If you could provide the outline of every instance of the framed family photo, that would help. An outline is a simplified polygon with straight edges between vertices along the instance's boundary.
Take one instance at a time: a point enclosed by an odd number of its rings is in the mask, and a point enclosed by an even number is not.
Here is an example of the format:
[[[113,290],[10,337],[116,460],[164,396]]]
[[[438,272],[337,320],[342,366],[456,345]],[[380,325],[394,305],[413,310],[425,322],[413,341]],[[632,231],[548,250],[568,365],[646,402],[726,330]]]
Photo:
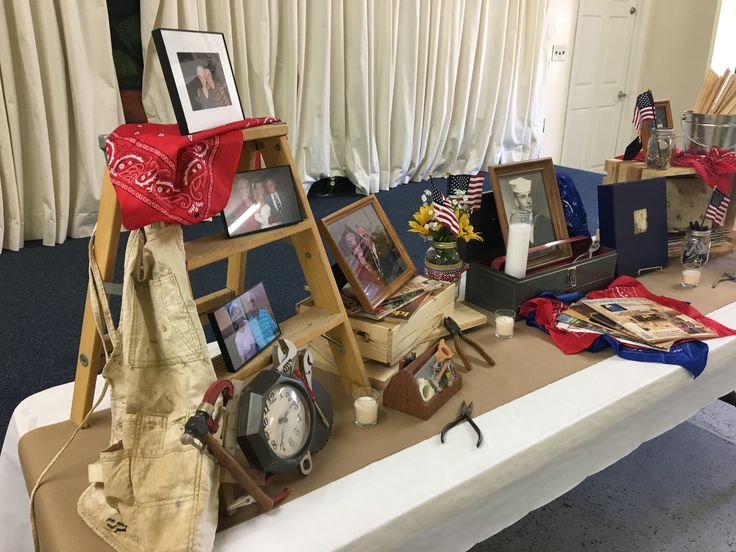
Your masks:
[[[569,238],[553,165],[551,157],[537,160],[520,162],[493,166],[489,166],[489,174],[492,185],[495,204],[505,245],[508,240],[508,229],[511,213],[515,210],[527,210],[533,213],[532,230],[530,236],[530,248]],[[558,244],[546,250],[529,253],[528,268],[539,267],[571,257],[572,253],[570,244]]]
[[[263,284],[259,283],[218,309],[208,314],[210,323],[222,353],[222,357],[228,371],[235,372],[239,370],[259,352],[275,341],[281,334]]]
[[[235,175],[230,197],[223,211],[223,220],[228,237],[235,237],[298,223],[304,219],[297,193],[296,186],[289,165],[269,168],[239,173]]]
[[[318,221],[320,232],[330,248],[356,296],[364,308],[372,310],[412,278],[416,272],[410,257],[375,197],[371,195],[356,202]]]
[[[245,119],[240,102],[231,64],[223,34],[207,32],[159,28],[151,31],[181,134],[187,135]]]

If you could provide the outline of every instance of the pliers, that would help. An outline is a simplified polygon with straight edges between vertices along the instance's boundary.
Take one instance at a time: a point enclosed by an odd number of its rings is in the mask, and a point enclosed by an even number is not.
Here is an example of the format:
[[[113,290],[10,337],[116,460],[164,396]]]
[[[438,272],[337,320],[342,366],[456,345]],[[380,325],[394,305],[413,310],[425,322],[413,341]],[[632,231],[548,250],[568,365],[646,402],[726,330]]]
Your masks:
[[[495,361],[474,341],[466,337],[457,323],[450,317],[444,317],[443,324],[453,338],[456,350],[461,359],[466,370],[471,370],[472,368],[467,358],[461,348],[460,340],[461,340],[473,347],[483,358],[490,367],[495,366]]]
[[[715,288],[720,282],[725,281],[736,281],[736,272],[724,272],[719,279],[718,279],[713,283],[712,288]]]
[[[471,417],[473,405],[471,401],[468,405],[464,400],[461,406],[459,417],[445,425],[440,434],[441,441],[444,445],[445,440],[445,436],[448,430],[465,421],[466,421],[471,425],[478,435],[477,447],[480,447],[482,442],[482,435],[481,431]]]

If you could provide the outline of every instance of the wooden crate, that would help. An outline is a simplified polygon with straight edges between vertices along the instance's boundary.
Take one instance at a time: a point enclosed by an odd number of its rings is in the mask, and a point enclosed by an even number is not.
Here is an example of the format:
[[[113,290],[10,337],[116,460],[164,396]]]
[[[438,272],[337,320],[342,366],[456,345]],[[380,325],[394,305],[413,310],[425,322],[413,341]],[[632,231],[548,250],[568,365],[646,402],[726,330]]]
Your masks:
[[[377,389],[383,389],[392,376],[399,371],[399,362],[404,355],[414,351],[418,353],[425,349],[432,342],[448,334],[439,318],[433,327],[399,356],[397,361],[391,364],[382,363],[375,360],[365,359],[364,361],[366,372],[372,386]],[[464,303],[454,303],[454,313],[450,315],[464,331],[483,325],[487,322],[487,316]],[[316,366],[326,371],[337,372],[325,339],[319,339],[310,343],[310,348],[312,352]],[[362,346],[362,340],[357,336],[359,350]],[[349,318],[351,324],[357,319]],[[419,316],[418,312],[413,316]]]

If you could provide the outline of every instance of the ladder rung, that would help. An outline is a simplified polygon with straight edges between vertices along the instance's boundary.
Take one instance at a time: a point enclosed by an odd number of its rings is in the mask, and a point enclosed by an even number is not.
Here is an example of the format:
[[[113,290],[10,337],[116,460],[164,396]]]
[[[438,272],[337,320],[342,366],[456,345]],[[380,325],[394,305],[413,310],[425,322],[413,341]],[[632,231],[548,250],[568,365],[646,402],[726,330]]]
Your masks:
[[[288,125],[283,123],[272,124],[243,129],[243,142],[277,137],[288,135]]]
[[[293,225],[230,239],[224,233],[212,234],[185,243],[186,259],[187,270],[192,270],[249,250],[265,245],[302,232],[311,230],[314,223],[310,220],[305,220]]]

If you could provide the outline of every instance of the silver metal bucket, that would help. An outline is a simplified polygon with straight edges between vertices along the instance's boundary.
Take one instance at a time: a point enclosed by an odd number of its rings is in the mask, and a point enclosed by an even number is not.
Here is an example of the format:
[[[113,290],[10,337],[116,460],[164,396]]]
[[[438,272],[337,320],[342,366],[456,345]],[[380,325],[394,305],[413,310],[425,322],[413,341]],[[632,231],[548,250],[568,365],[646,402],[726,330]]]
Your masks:
[[[695,114],[692,110],[688,110],[683,113],[681,121],[683,134],[682,142],[684,150],[694,153],[707,153],[714,146],[725,148],[736,152],[736,115],[729,115]]]

